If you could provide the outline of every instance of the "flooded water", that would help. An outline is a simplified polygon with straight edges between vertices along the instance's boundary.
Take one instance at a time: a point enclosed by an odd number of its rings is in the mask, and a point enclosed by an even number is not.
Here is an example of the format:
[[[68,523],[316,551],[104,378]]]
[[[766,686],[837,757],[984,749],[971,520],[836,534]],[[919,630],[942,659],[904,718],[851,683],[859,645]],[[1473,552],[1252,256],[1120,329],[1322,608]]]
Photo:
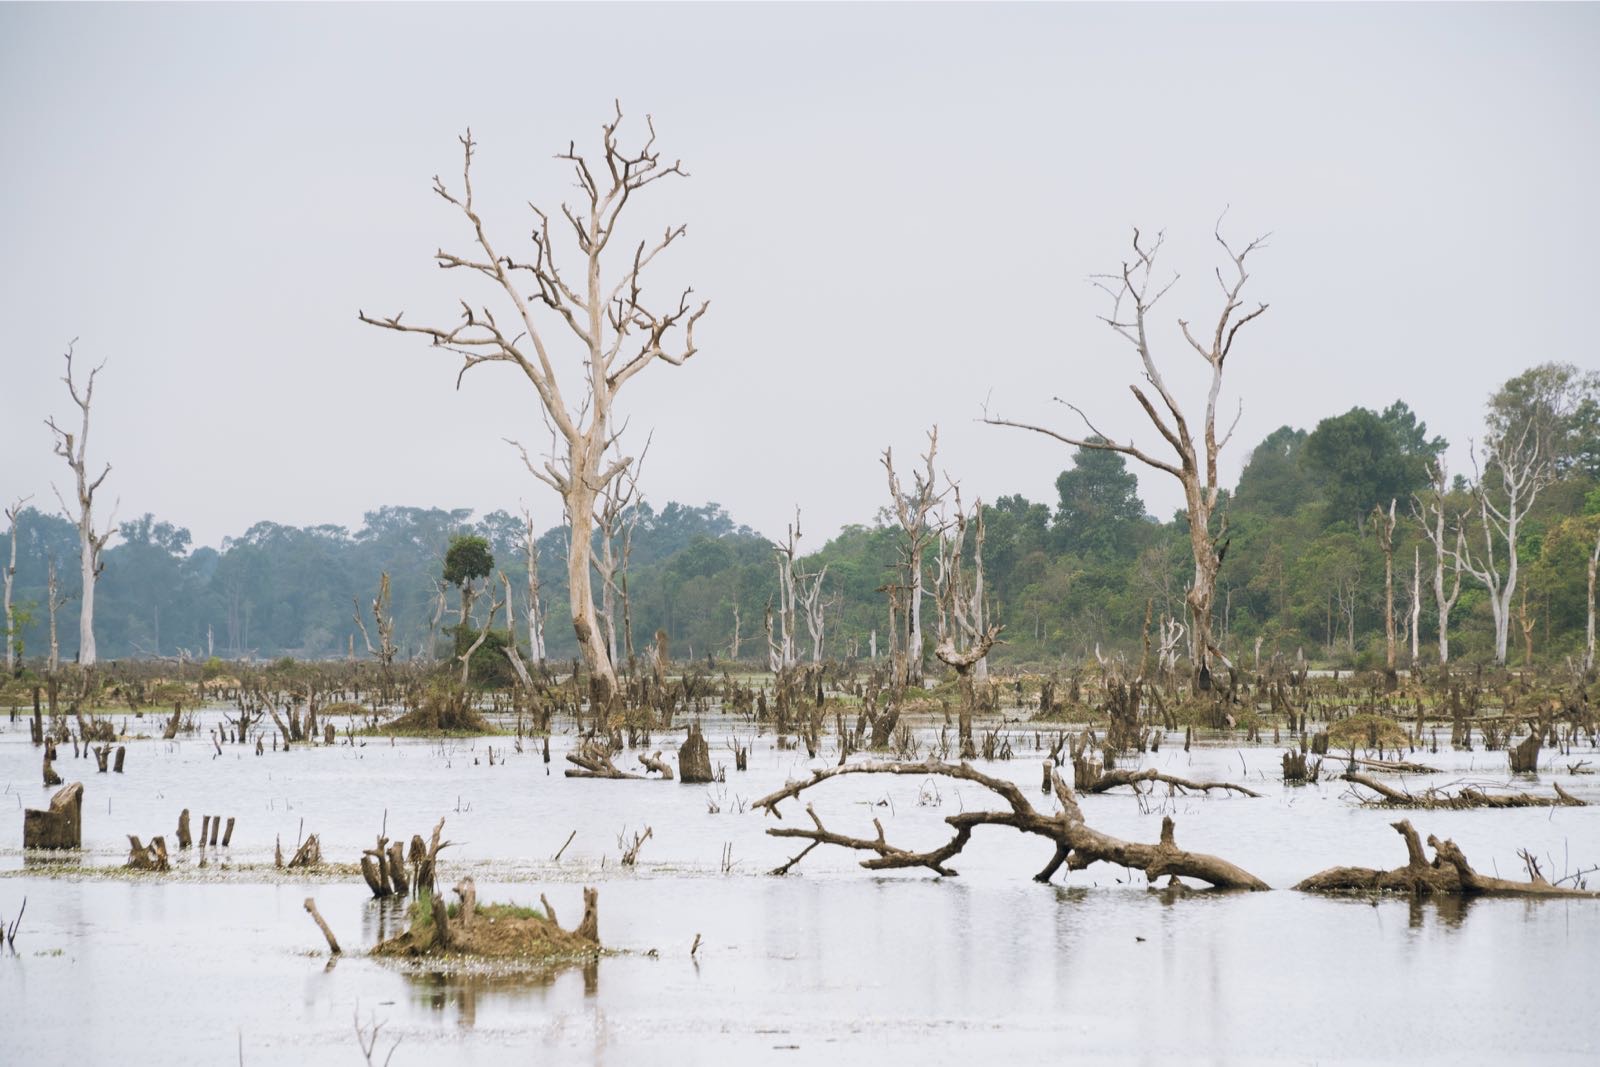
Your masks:
[[[1142,874],[1100,865],[1043,887],[1029,880],[1051,855],[1050,843],[1001,828],[981,829],[943,881],[925,872],[868,873],[843,849],[817,848],[787,877],[765,874],[799,849],[763,833],[775,820],[739,808],[807,770],[806,756],[738,727],[753,744],[748,772],[734,772],[727,727],[708,723],[714,762],[729,766],[725,785],[565,779],[566,735],[555,738],[548,768],[534,746],[515,754],[510,737],[448,742],[396,741],[265,753],[198,740],[129,742],[125,775],[94,773],[94,759],[57,761],[64,779],[85,783],[83,863],[108,870],[64,875],[21,853],[21,809],[49,801],[22,720],[0,736],[0,916],[9,921],[28,898],[14,956],[0,956],[0,985],[8,1010],[7,1062],[230,1063],[359,1064],[354,1018],[382,1023],[375,1063],[400,1039],[392,1064],[530,1062],[953,1062],[993,1056],[1149,1063],[1597,1062],[1600,1031],[1590,1022],[1600,949],[1600,901],[1430,903],[1317,898],[1285,888],[1335,863],[1396,867],[1405,857],[1392,812],[1358,807],[1343,782],[1283,788],[1277,749],[1206,746],[1146,755],[1143,762],[1183,776],[1247,782],[1264,798],[1106,794],[1081,801],[1089,822],[1112,835],[1154,841],[1163,813],[1175,816],[1180,846],[1224,855],[1283,892],[1173,896],[1148,890]],[[271,869],[274,842],[317,832],[327,861],[353,863],[378,833],[386,814],[389,836],[424,834],[446,817],[442,883],[472,873],[483,901],[550,902],[568,927],[581,915],[581,885],[599,886],[601,939],[618,953],[553,975],[449,977],[411,972],[362,954],[403,922],[403,903],[374,901],[358,875],[290,877]],[[1454,838],[1481,871],[1521,878],[1517,849],[1530,849],[1552,877],[1600,863],[1600,807],[1406,813],[1423,833]],[[831,830],[869,836],[874,817],[896,845],[924,848],[946,839],[943,817],[995,802],[969,782],[857,775],[829,782],[806,794]],[[232,848],[180,858],[172,875],[120,877],[129,834],[172,836],[185,806],[198,833],[202,813],[236,817]],[[1505,752],[1414,754],[1443,772],[1425,782],[1506,782]],[[982,767],[1017,781],[1045,808],[1032,732],[1012,732],[1019,758]],[[1548,790],[1553,780],[1585,800],[1600,801],[1600,777],[1572,774],[1547,750],[1551,770],[1517,787]],[[312,895],[347,953],[333,964],[302,902]],[[620,836],[652,827],[635,868],[619,866]],[[804,819],[803,803],[786,802],[784,824]]]

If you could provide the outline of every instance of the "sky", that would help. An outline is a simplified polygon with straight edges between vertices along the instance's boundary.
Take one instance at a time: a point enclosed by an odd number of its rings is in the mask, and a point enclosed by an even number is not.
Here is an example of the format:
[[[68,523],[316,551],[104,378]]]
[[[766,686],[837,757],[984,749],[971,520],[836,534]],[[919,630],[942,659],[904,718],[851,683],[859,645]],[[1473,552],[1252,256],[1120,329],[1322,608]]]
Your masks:
[[[1161,444],[1126,389],[1137,378],[1133,352],[1098,319],[1106,303],[1088,279],[1123,262],[1133,227],[1167,233],[1161,268],[1180,277],[1153,317],[1155,358],[1185,404],[1203,404],[1207,370],[1175,325],[1217,316],[1215,221],[1238,242],[1270,231],[1245,295],[1271,307],[1241,335],[1228,364],[1221,408],[1242,413],[1222,468],[1231,485],[1254,444],[1274,429],[1403,398],[1451,444],[1452,469],[1463,470],[1490,391],[1523,368],[1552,359],[1600,368],[1590,304],[1600,285],[1600,8],[1593,5],[1048,5],[120,6],[5,4],[0,15],[0,496],[48,506],[71,479],[42,420],[71,418],[61,354],[74,337],[83,366],[101,363],[89,452],[114,467],[102,491],[122,519],[150,511],[214,545],[260,521],[359,526],[363,512],[388,504],[514,510],[525,500],[543,526],[561,521],[554,492],[530,478],[506,437],[539,449],[549,441],[532,387],[507,365],[478,366],[456,387],[458,362],[421,341],[359,324],[357,310],[449,323],[463,298],[496,306],[488,283],[434,267],[435,249],[468,250],[464,220],[429,190],[434,173],[459,181],[461,131],[476,136],[475,185],[488,230],[515,254],[527,253],[528,201],[551,209],[575,193],[562,148],[598,150],[600,127],[620,99],[628,138],[653,114],[660,150],[691,176],[654,185],[630,207],[632,241],[680,221],[688,233],[658,264],[653,292],[689,285],[712,302],[685,367],[655,364],[626,385],[617,402],[633,443],[653,436],[642,488],[653,501],[718,502],[759,531],[778,536],[798,505],[810,550],[846,523],[868,523],[887,500],[883,448],[908,461],[938,424],[941,468],[972,496],[1049,500],[1071,450],[1040,435],[981,424],[982,412],[1082,431],[1056,397],[1081,406],[1107,434],[1155,450]],[[1140,470],[1141,494],[1152,513],[1169,517],[1182,499],[1170,475]]]

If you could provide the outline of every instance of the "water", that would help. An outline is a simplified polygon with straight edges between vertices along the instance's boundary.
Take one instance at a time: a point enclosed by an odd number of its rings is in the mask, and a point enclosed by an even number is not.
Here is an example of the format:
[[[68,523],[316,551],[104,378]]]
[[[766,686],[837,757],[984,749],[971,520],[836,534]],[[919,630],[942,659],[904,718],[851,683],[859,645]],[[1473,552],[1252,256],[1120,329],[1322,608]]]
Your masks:
[[[164,1063],[345,1064],[361,1062],[353,1019],[382,1022],[376,1063],[399,1038],[392,1064],[531,1061],[616,1063],[968,1061],[996,1056],[1163,1063],[1596,1062],[1600,1038],[1587,1019],[1600,943],[1600,901],[1373,902],[1281,892],[1180,897],[1147,891],[1142,874],[1100,865],[1044,887],[1029,880],[1051,855],[1051,843],[1001,828],[980,829],[945,881],[924,872],[867,873],[843,849],[817,848],[786,878],[765,875],[800,847],[763,834],[774,819],[737,808],[806,771],[805,755],[756,738],[747,773],[734,772],[723,726],[709,731],[714,761],[729,765],[726,785],[565,779],[558,735],[549,774],[534,746],[517,755],[509,738],[268,751],[189,740],[130,742],[125,775],[95,775],[93,759],[57,761],[63,778],[85,782],[84,863],[114,869],[126,856],[126,833],[173,835],[178,810],[238,817],[233,846],[200,868],[186,855],[171,876],[45,875],[20,853],[21,808],[48,802],[23,722],[0,737],[0,888],[0,917],[28,899],[15,957],[0,957],[0,987],[9,1008],[8,1063],[54,1062],[69,1048],[88,1062]],[[417,974],[359,954],[401,923],[402,903],[374,901],[358,876],[289,876],[270,869],[275,834],[289,853],[300,832],[320,834],[326,860],[351,863],[377,834],[387,808],[389,835],[423,833],[445,816],[443,882],[473,873],[482,899],[535,903],[544,892],[568,927],[581,915],[581,885],[599,885],[601,938],[618,954],[540,978]],[[1180,846],[1221,854],[1280,888],[1334,863],[1394,867],[1405,859],[1392,812],[1357,807],[1343,782],[1284,789],[1275,748],[1198,747],[1145,756],[1145,761],[1182,776],[1246,781],[1265,798],[1102,795],[1081,800],[1090,823],[1117,836],[1154,841],[1163,813],[1175,817]],[[1520,877],[1519,847],[1532,850],[1552,876],[1600,863],[1600,808],[1406,813],[1424,834],[1453,837],[1482,871]],[[944,816],[994,802],[969,782],[860,775],[831,781],[806,794],[831,830],[868,836],[875,816],[896,845],[925,848],[945,839]],[[1446,772],[1431,781],[1506,781],[1504,752],[1416,754]],[[1017,781],[1044,807],[1032,733],[1015,732],[1019,758],[982,767]],[[1562,769],[1517,787],[1548,790],[1552,779],[1582,798],[1600,802],[1600,777],[1568,774]],[[302,901],[312,895],[347,952],[333,966]],[[653,828],[636,868],[619,867],[619,834]],[[784,802],[785,826],[804,820],[803,803]]]

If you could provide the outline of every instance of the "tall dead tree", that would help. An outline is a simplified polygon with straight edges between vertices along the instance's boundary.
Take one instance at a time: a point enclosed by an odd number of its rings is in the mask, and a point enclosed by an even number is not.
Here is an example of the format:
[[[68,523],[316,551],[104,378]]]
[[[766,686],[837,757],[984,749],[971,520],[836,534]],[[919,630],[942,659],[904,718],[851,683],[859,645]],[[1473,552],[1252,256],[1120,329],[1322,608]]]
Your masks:
[[[1460,557],[1462,567],[1482,584],[1488,592],[1495,633],[1495,661],[1502,666],[1506,664],[1509,627],[1519,572],[1519,540],[1522,524],[1540,492],[1552,480],[1553,468],[1534,419],[1491,439],[1485,453],[1485,469],[1478,473],[1473,490],[1483,542],[1482,550],[1464,552]]]
[[[55,557],[52,553],[47,559],[47,602],[49,650],[47,665],[48,672],[53,675],[59,670],[60,658],[60,651],[57,620],[59,609],[67,603],[69,599],[60,589]]]
[[[687,232],[684,226],[669,227],[655,241],[641,240],[608,277],[606,269],[617,257],[608,254],[628,204],[645,188],[665,177],[685,175],[679,162],[665,164],[655,146],[654,126],[647,115],[648,138],[637,151],[620,148],[617,132],[623,118],[620,107],[602,129],[602,157],[596,167],[572,145],[556,157],[572,163],[580,192],[577,206],[563,204],[559,210],[576,244],[582,278],[571,282],[558,264],[548,213],[532,205],[531,259],[525,262],[503,253],[490,237],[475,204],[470,170],[475,146],[470,129],[463,138],[462,188],[454,193],[436,176],[433,191],[465,216],[471,227],[475,248],[463,256],[439,250],[434,257],[442,269],[472,271],[488,279],[511,314],[505,327],[488,306],[475,307],[463,299],[461,320],[449,328],[404,324],[400,313],[383,319],[359,315],[369,325],[427,336],[433,345],[462,358],[461,374],[483,363],[512,363],[531,384],[558,439],[557,452],[538,464],[517,444],[530,473],[560,494],[571,533],[568,556],[569,604],[576,641],[590,673],[594,698],[608,704],[619,689],[597,621],[590,574],[596,499],[633,461],[625,456],[608,461],[615,398],[630,379],[658,360],[679,367],[695,354],[694,328],[709,304],[692,305],[685,289],[675,303],[653,306],[644,298],[643,275],[654,259]],[[553,336],[564,329],[575,341],[581,378],[577,400],[568,399],[557,373]]]
[[[899,686],[922,684],[924,676],[922,610],[924,591],[924,555],[938,534],[928,518],[945,494],[936,491],[934,468],[938,444],[938,429],[936,425],[929,432],[929,449],[922,457],[923,469],[912,469],[913,487],[910,493],[904,491],[893,464],[892,449],[885,449],[881,460],[886,469],[893,513],[901,528],[902,537],[898,546],[901,576],[898,586],[890,586],[891,633],[896,632],[895,599],[897,594],[903,597],[900,605],[904,616],[902,676],[895,680]]]
[[[981,585],[983,532],[982,503],[978,502],[973,511],[975,567],[970,578],[964,569],[963,558],[969,521],[962,507],[958,487],[952,487],[955,495],[955,518],[942,525],[938,536],[935,580],[938,632],[934,655],[957,671],[963,691],[963,702],[958,721],[958,737],[962,759],[976,758],[972,729],[972,717],[977,703],[976,684],[984,679],[977,676],[976,668],[983,663],[998,638],[1001,627],[984,622]]]
[[[826,611],[834,603],[823,596],[823,583],[828,569],[825,564],[817,574],[795,574],[794,578],[804,619],[812,642],[812,663],[819,664],[823,661]]]
[[[1227,526],[1225,515],[1218,530],[1211,528],[1220,490],[1218,456],[1229,440],[1238,417],[1219,438],[1215,417],[1226,361],[1240,330],[1267,310],[1266,303],[1244,313],[1241,296],[1249,277],[1246,267],[1247,256],[1265,246],[1268,235],[1256,238],[1237,253],[1216,228],[1213,235],[1230,260],[1232,278],[1215,271],[1224,298],[1213,332],[1203,341],[1195,336],[1184,318],[1177,321],[1186,341],[1210,367],[1210,380],[1199,441],[1154,361],[1149,333],[1151,311],[1177,280],[1177,276],[1159,286],[1153,277],[1164,234],[1147,244],[1137,228],[1132,235],[1133,258],[1123,263],[1119,273],[1097,276],[1094,281],[1112,300],[1111,312],[1101,319],[1134,348],[1147,383],[1154,389],[1161,407],[1136,383],[1129,389],[1174,456],[1171,460],[1159,458],[1128,442],[1120,445],[1098,429],[1078,407],[1055,398],[1076,413],[1090,431],[1088,437],[1074,437],[1047,427],[984,415],[985,422],[1035,431],[1077,448],[1118,452],[1177,479],[1183,488],[1195,572],[1186,599],[1190,615],[1190,650],[1197,689],[1210,688],[1210,656],[1227,661],[1211,638],[1211,615]]]
[[[1434,556],[1433,588],[1438,620],[1438,651],[1440,665],[1446,665],[1449,660],[1449,626],[1451,613],[1460,595],[1465,548],[1463,527],[1458,521],[1451,537],[1446,527],[1446,498],[1448,483],[1446,468],[1442,457],[1432,465],[1432,487],[1427,496],[1413,496],[1412,512],[1432,548]],[[1451,565],[1452,579],[1447,590],[1445,574],[1447,560]]]
[[[1395,502],[1392,498],[1387,514],[1380,506],[1375,506],[1372,513],[1374,531],[1384,559],[1385,575],[1384,615],[1386,648],[1386,677],[1391,687],[1397,679],[1397,644],[1396,621],[1394,605],[1394,534],[1396,527]]]
[[[112,515],[103,530],[96,530],[93,513],[95,495],[111,470],[110,464],[106,464],[98,476],[91,478],[88,472],[87,452],[93,391],[96,377],[105,363],[92,369],[81,393],[75,379],[73,367],[75,340],[65,352],[66,373],[63,379],[68,388],[70,397],[81,413],[81,429],[75,434],[60,428],[52,417],[45,420],[55,437],[55,453],[64,458],[75,476],[77,509],[75,513],[56,490],[65,517],[76,525],[79,534],[81,575],[79,663],[84,666],[93,666],[97,659],[94,629],[94,599],[95,585],[104,568],[102,552],[117,528]]]
[[[788,526],[786,540],[781,543],[773,542],[774,553],[778,568],[778,632],[774,634],[772,604],[770,600],[766,611],[765,626],[769,649],[769,667],[776,675],[797,665],[797,628],[799,600],[795,570],[798,543],[801,537],[800,512],[797,507],[794,523]]]
[[[13,591],[16,562],[20,513],[30,497],[23,497],[13,502],[3,513],[9,521],[9,561],[3,571],[5,661],[7,675],[15,673],[16,629],[13,607]]]

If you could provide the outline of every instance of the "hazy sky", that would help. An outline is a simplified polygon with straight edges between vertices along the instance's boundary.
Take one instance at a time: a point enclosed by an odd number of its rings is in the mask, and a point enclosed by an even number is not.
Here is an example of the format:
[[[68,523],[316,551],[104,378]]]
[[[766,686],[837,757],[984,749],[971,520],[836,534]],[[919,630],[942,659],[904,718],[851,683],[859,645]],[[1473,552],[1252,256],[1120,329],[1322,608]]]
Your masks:
[[[1164,303],[1157,349],[1174,385],[1200,402],[1204,370],[1173,322],[1216,315],[1212,223],[1226,204],[1230,235],[1273,231],[1248,293],[1272,305],[1230,359],[1225,408],[1244,401],[1227,477],[1270,430],[1404,397],[1451,443],[1458,470],[1492,388],[1529,364],[1554,359],[1599,366],[1591,304],[1600,286],[1600,9],[1592,5],[917,6],[367,6],[0,6],[0,495],[53,503],[50,484],[68,485],[42,418],[69,416],[59,353],[76,336],[83,361],[103,361],[90,451],[115,465],[105,490],[125,518],[150,510],[213,544],[257,521],[355,524],[382,503],[512,509],[524,498],[549,525],[561,512],[501,438],[547,441],[531,387],[506,365],[479,367],[456,392],[454,358],[356,321],[357,309],[447,321],[459,296],[489,300],[487,289],[431,263],[436,246],[466,251],[464,221],[428,190],[431,175],[459,176],[458,134],[469,123],[481,145],[475,170],[483,213],[504,245],[527,232],[527,200],[551,207],[573,191],[558,148],[594,145],[615,96],[636,119],[654,113],[661,148],[693,176],[653,187],[634,218],[640,236],[676,219],[690,228],[659,271],[659,292],[688,281],[713,302],[687,367],[650,367],[620,397],[634,432],[655,431],[644,487],[653,500],[714,501],[769,534],[801,505],[813,550],[842,523],[869,520],[886,497],[880,450],[911,456],[937,421],[944,469],[985,498],[1016,492],[1048,501],[1068,451],[1045,438],[977,423],[986,394],[997,413],[1078,428],[1050,396],[1080,403],[1108,433],[1159,445],[1128,394],[1132,353],[1094,317],[1103,304],[1085,278],[1121,262],[1131,225],[1168,231],[1167,265],[1184,275]],[[1140,473],[1146,504],[1166,516],[1180,501],[1166,475]]]

